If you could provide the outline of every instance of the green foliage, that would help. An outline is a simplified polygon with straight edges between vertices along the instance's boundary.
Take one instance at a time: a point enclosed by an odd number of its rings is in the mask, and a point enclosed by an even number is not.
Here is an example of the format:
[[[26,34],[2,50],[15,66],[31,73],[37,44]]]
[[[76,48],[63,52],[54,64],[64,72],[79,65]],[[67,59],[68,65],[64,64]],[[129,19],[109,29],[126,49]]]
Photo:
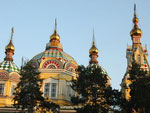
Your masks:
[[[77,113],[107,113],[109,109],[109,102],[107,101],[110,101],[110,93],[112,89],[111,89],[110,85],[107,84],[108,80],[108,78],[106,74],[104,74],[102,68],[98,67],[97,65],[93,65],[93,66],[86,67],[82,66],[79,66],[77,72],[78,70],[79,75],[76,80],[72,80],[72,86],[73,90],[77,91],[77,92],[79,95],[75,97],[72,98],[72,103],[76,105],[81,105],[84,107],[76,109],[77,111]]]
[[[120,111],[121,106],[123,101],[122,98],[121,94],[122,96],[121,91],[120,91],[116,89],[112,89],[114,90],[109,90],[111,91],[107,93],[110,95],[110,98],[108,102],[109,102],[109,104],[114,112],[117,113],[121,112]]]
[[[17,86],[15,90],[17,91],[13,94],[15,95],[14,100],[14,105],[17,109],[20,108],[21,108],[23,112],[23,110],[27,110],[29,112],[27,113],[32,113],[40,108],[50,110],[50,109],[59,108],[59,106],[51,102],[47,102],[43,96],[41,95],[43,94],[40,90],[40,89],[42,85],[42,79],[39,78],[39,75],[40,73],[37,68],[36,68],[29,62],[27,62],[21,69],[20,73],[21,77],[20,76],[20,81]]]
[[[47,113],[47,111],[52,111],[54,113],[59,113],[59,109],[60,109],[59,105],[57,105],[49,100],[50,99],[46,98],[45,101],[41,101],[39,108],[40,107],[41,108],[41,112],[39,113]]]
[[[136,62],[134,59],[130,67],[129,72],[128,72],[130,76],[129,80],[134,81],[138,80],[137,79],[145,77],[147,73],[147,71],[143,71],[145,70],[141,69],[141,66],[137,63]]]

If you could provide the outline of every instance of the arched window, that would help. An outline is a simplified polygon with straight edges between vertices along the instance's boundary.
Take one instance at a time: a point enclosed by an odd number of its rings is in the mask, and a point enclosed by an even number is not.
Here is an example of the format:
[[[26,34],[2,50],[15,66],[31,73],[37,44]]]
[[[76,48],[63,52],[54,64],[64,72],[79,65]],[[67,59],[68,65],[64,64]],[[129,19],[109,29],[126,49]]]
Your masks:
[[[56,69],[56,66],[51,64],[51,65],[48,66],[48,69]]]

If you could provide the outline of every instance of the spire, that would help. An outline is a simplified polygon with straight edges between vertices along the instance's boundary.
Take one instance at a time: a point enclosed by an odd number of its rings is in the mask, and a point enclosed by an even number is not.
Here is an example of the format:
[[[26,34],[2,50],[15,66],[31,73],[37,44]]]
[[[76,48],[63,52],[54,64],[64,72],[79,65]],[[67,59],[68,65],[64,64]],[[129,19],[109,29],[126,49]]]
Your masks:
[[[13,58],[12,57],[14,53],[15,49],[15,48],[12,41],[14,32],[14,28],[12,27],[10,40],[9,44],[5,47],[5,53],[6,55],[5,60],[8,60],[13,61]]]
[[[95,39],[94,32],[94,28],[93,30],[93,45],[95,45]]]
[[[93,37],[92,46],[89,51],[89,54],[91,55],[89,55],[91,59],[90,62],[91,63],[98,63],[97,59],[98,55],[98,50],[96,46],[94,33],[94,29],[93,32]]]
[[[134,4],[134,16],[136,16],[136,4]]]
[[[134,25],[136,25],[137,28],[138,26],[138,20],[136,12],[136,4],[134,4],[134,14],[133,21]]]
[[[57,32],[57,19],[55,17],[55,29]]]
[[[142,31],[138,26],[139,19],[138,19],[136,11],[136,4],[134,4],[134,13],[133,22],[134,26],[130,33],[130,34],[132,38],[133,43],[136,45],[141,43],[140,40],[140,39],[142,35]]]
[[[11,33],[11,39],[9,40],[12,40],[14,32],[14,28],[12,26]]]

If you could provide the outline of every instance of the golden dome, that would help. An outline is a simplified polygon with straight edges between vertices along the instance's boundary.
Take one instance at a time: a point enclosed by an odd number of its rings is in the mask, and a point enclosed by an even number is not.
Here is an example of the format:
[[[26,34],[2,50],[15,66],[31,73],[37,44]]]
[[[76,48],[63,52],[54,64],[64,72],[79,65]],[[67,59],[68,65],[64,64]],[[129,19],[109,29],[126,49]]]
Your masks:
[[[54,39],[60,41],[60,37],[55,28],[54,32],[50,37],[50,41]]]
[[[15,48],[12,42],[12,38],[9,43],[5,48],[7,50],[13,50],[14,52]]]
[[[94,54],[98,54],[98,50],[95,45],[96,44],[93,44],[89,51],[89,53],[91,56],[94,52]]]
[[[138,28],[133,28],[130,33],[131,37],[134,35],[138,35],[142,36],[142,30]]]

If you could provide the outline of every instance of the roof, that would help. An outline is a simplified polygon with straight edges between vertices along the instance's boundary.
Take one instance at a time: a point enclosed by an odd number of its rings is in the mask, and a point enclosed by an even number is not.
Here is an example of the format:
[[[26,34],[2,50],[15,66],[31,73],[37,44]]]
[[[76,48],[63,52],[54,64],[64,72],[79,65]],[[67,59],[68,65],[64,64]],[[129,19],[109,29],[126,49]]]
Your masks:
[[[38,61],[39,65],[41,62],[42,61],[47,58],[53,57],[56,58],[64,64],[65,63],[69,61],[74,61],[75,62],[74,58],[73,58],[69,55],[63,51],[57,48],[51,48],[47,50],[45,50],[45,51],[38,54],[34,56],[31,60],[34,60]]]
[[[19,70],[19,69],[13,61],[5,60],[4,61],[0,63],[0,70],[5,70],[9,72],[17,72],[18,74]]]

